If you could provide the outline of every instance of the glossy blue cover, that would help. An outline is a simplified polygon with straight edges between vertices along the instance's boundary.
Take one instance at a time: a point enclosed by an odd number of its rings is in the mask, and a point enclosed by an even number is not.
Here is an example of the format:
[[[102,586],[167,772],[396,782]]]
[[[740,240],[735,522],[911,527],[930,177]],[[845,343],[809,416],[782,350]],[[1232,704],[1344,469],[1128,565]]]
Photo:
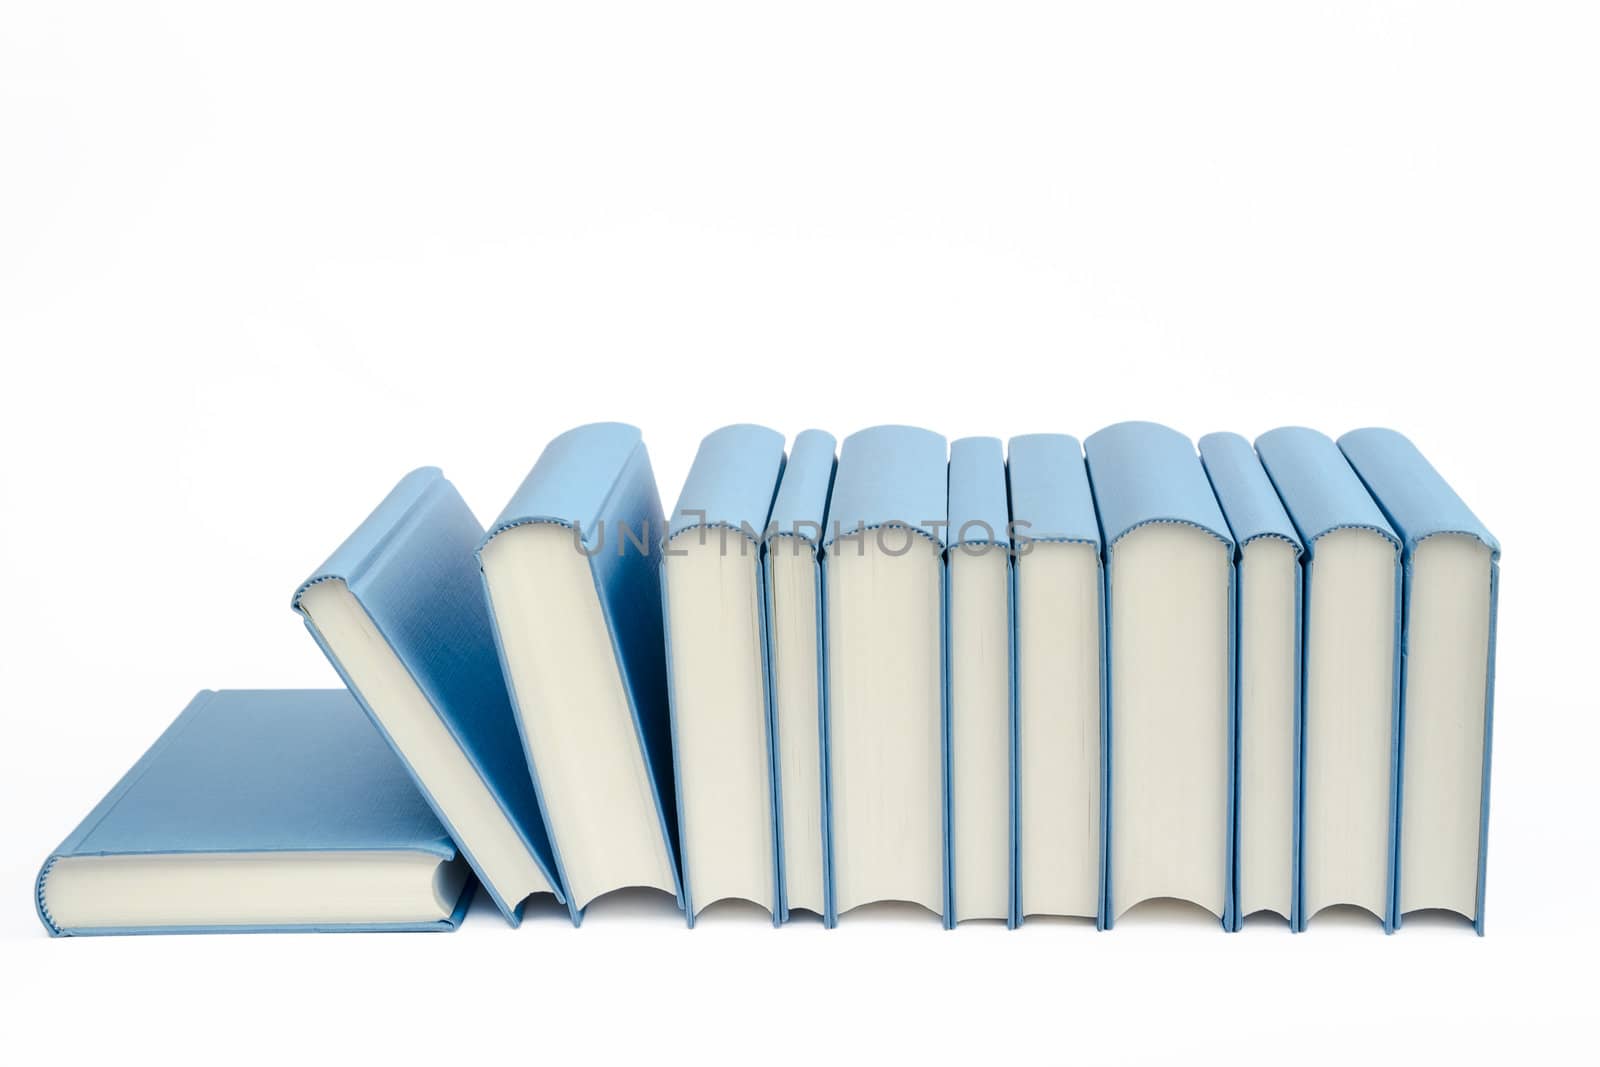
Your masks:
[[[1409,620],[1413,552],[1419,543],[1432,535],[1451,533],[1473,537],[1490,549],[1489,652],[1486,686],[1477,901],[1473,925],[1480,937],[1484,932],[1488,814],[1492,737],[1494,672],[1500,548],[1499,542],[1407,438],[1390,429],[1370,428],[1349,432],[1337,440],[1340,448],[1402,540],[1405,596],[1404,617]],[[1396,928],[1402,923],[1399,901],[1403,870],[1395,871],[1394,914]],[[1404,755],[1402,738],[1399,804],[1404,805]],[[1405,715],[1404,689],[1402,685],[1402,723]],[[1402,639],[1402,647],[1409,645],[1409,632]]]
[[[960,551],[1005,551],[1007,558],[1009,693],[1009,766],[1008,929],[1020,924],[1018,868],[1018,810],[1016,632],[1017,621],[1014,564],[1011,557],[1010,514],[1005,453],[998,437],[967,437],[950,442],[948,478],[948,513],[949,529],[947,555]],[[953,790],[954,758],[950,718],[947,712],[945,727],[945,785],[946,924],[952,927],[956,924]],[[947,609],[944,642],[949,657],[951,617]]]
[[[1259,436],[1255,443],[1256,451],[1298,533],[1303,546],[1302,619],[1309,619],[1316,542],[1331,531],[1355,528],[1373,530],[1396,547],[1392,739],[1387,913],[1382,919],[1386,933],[1395,930],[1395,907],[1402,724],[1400,717],[1400,699],[1403,664],[1400,641],[1403,582],[1399,539],[1333,440],[1315,430],[1301,427],[1282,427]],[[1295,865],[1302,878],[1297,882],[1293,905],[1295,931],[1303,931],[1309,917],[1304,914],[1304,740],[1307,628],[1302,620],[1301,657],[1302,667],[1302,732],[1296,825],[1300,828]]]
[[[1020,544],[1025,540],[1078,543],[1100,546],[1100,528],[1082,449],[1076,437],[1060,434],[1030,434],[1011,438],[1008,444],[1009,459],[1008,468],[1011,519],[1015,526],[1015,540]]]
[[[771,508],[770,521],[775,536],[798,536],[817,546],[821,544],[836,468],[836,441],[832,435],[822,430],[809,429],[797,434]]]
[[[825,629],[819,552],[836,469],[835,438],[823,430],[808,429],[797,435],[780,480],[768,524],[768,543],[763,553],[763,576],[765,591],[764,618],[769,641],[769,701],[775,701],[770,642],[774,611],[771,554],[781,538],[793,538],[804,544],[817,562],[815,570],[815,602],[817,606],[817,642],[818,708],[821,796],[824,925],[831,928],[837,921],[832,899],[831,850],[827,828],[829,824],[829,800],[827,748]],[[777,835],[779,922],[789,919],[788,889],[783,847],[781,762],[776,722],[771,730],[775,823]]]
[[[1301,735],[1303,724],[1301,677],[1301,612],[1303,548],[1292,523],[1249,441],[1237,434],[1224,432],[1205,435],[1198,442],[1201,459],[1236,543],[1234,606],[1233,674],[1235,736],[1233,750],[1238,761],[1238,731],[1241,727],[1242,696],[1238,682],[1241,652],[1239,638],[1243,575],[1242,552],[1249,543],[1264,538],[1282,539],[1295,549],[1295,654],[1294,677],[1295,707],[1293,711],[1295,764],[1292,774],[1292,796],[1301,797]],[[1234,840],[1233,930],[1241,929],[1245,917],[1240,903],[1239,864],[1242,819],[1239,808],[1240,785],[1236,766],[1234,777],[1234,810],[1232,831]],[[1292,816],[1291,886],[1298,885],[1300,819]],[[1299,929],[1298,894],[1291,888],[1289,929]]]
[[[741,531],[758,544],[763,538],[785,461],[783,435],[765,427],[749,424],[735,424],[715,430],[703,439],[683,486],[666,535],[669,541],[686,531],[706,527]]]
[[[1119,539],[1140,526],[1160,522],[1179,523],[1200,527],[1232,548],[1232,536],[1192,443],[1187,437],[1167,427],[1147,422],[1123,422],[1098,431],[1085,440],[1084,448],[1106,552],[1111,552]]]
[[[1501,545],[1408,438],[1391,429],[1367,428],[1348,432],[1338,439],[1338,446],[1410,553],[1420,541],[1437,534],[1458,533],[1478,539],[1498,558]]]
[[[1230,561],[1228,637],[1229,661],[1227,786],[1229,826],[1234,822],[1232,800],[1236,792],[1236,678],[1233,674],[1237,569],[1233,564],[1234,540],[1194,447],[1187,437],[1167,427],[1149,422],[1122,422],[1105,428],[1085,439],[1084,451],[1100,525],[1106,590],[1105,603],[1104,655],[1107,663],[1104,690],[1108,708],[1102,737],[1106,766],[1103,810],[1104,929],[1112,928],[1115,918],[1111,902],[1115,874],[1110,861],[1114,819],[1110,773],[1115,717],[1115,696],[1111,684],[1111,617],[1115,608],[1111,566],[1116,543],[1133,530],[1152,523],[1177,523],[1196,527],[1216,537],[1227,549]],[[1235,896],[1233,843],[1231,834],[1226,834],[1222,928],[1231,931],[1236,927],[1232,904]]]
[[[1239,434],[1223,432],[1205,435],[1197,442],[1201,459],[1236,544],[1243,546],[1261,537],[1275,537],[1288,542],[1299,552],[1303,547],[1292,522],[1258,457],[1247,440]]]
[[[841,444],[819,554],[824,575],[830,551],[864,536],[862,532],[898,524],[931,541],[943,551],[948,523],[948,457],[945,437],[930,430],[903,425],[880,425],[849,434]],[[832,840],[831,709],[824,711],[822,752],[824,761],[825,807],[824,853],[827,869],[825,926],[837,925],[836,888]],[[948,753],[948,583],[941,567],[941,730]],[[819,576],[822,609],[823,697],[825,708],[832,707],[828,665],[826,576]],[[941,919],[946,928],[953,928],[954,913],[949,896],[948,827],[946,823],[946,890]],[[944,765],[948,795],[948,756]]]
[[[772,757],[775,745],[769,628],[765,607],[767,575],[761,561],[771,508],[785,464],[783,435],[762,426],[739,424],[721,428],[703,438],[678,500],[663,549],[661,581],[664,638],[667,656],[669,704],[671,712],[673,760],[679,832],[687,837],[677,723],[678,696],[672,668],[670,610],[664,557],[673,551],[672,542],[681,537],[691,540],[720,536],[725,553],[749,553],[757,568],[757,615],[766,703],[762,710],[768,742],[766,757],[774,885],[773,925],[782,923],[783,910],[779,894],[778,814]],[[681,861],[682,892],[687,923],[692,929],[696,918],[688,852],[684,848]],[[734,536],[745,539],[743,544],[732,544]]]
[[[1082,447],[1074,436],[1059,434],[1033,434],[1014,437],[1008,443],[1008,487],[1013,536],[1018,554],[1025,552],[1029,541],[1091,544],[1095,549],[1099,571],[1099,619],[1102,638],[1099,660],[1100,682],[1100,725],[1102,739],[1109,735],[1109,662],[1106,644],[1107,624],[1107,588],[1099,522]],[[1108,822],[1109,750],[1101,744],[1101,814],[1099,866],[1099,906],[1096,910],[1096,928],[1103,930],[1107,926]],[[1020,787],[1017,804],[1016,917],[1019,926],[1025,919],[1021,897],[1022,865],[1025,861],[1020,848]],[[1019,737],[1020,704],[1015,711],[1013,738]],[[1013,692],[1017,692],[1017,656],[1013,655]],[[1012,602],[1016,605],[1016,569],[1014,565]],[[1018,766],[1021,756],[1014,745],[1013,764]]]
[[[57,927],[45,906],[45,885],[54,864],[63,857],[294,852],[422,852],[449,861],[457,849],[382,738],[371,728],[354,699],[343,690],[204,690],[197,695],[171,725],[44,863],[37,880],[35,898],[40,919],[52,936],[146,933],[397,930],[453,930],[466,910],[474,883],[469,879],[452,915],[444,921],[412,924],[379,923],[290,926],[180,926],[66,929]]]
[[[861,529],[872,530],[888,525],[902,525],[944,547],[947,524],[946,443],[942,435],[920,428],[890,425],[868,428],[847,436],[842,442],[823,543],[824,553],[837,541]]]
[[[479,545],[480,597],[488,601],[487,583],[481,576],[482,549],[504,530],[531,523],[548,523],[574,530],[584,547],[651,783],[653,800],[673,873],[678,906],[685,906],[678,864],[678,833],[666,675],[666,661],[659,571],[661,533],[667,529],[651,465],[639,429],[623,423],[594,423],[571,429],[552,440]],[[552,850],[563,888],[567,885],[558,841],[551,834]],[[524,740],[525,769],[538,793],[538,773]],[[567,902],[575,923],[582,918],[568,892]],[[495,647],[506,670],[496,628]]]
[[[301,597],[313,584],[342,579],[428,700],[560,899],[562,883],[555,878],[552,853],[539,805],[520,755],[518,730],[495,652],[494,640],[473,554],[483,529],[461,496],[437,468],[419,468],[404,477],[374,511],[295,592],[291,605],[302,615],[308,630],[387,740],[388,735],[301,604]],[[474,856],[462,850],[496,905],[513,925],[520,923],[522,902],[505,898],[485,875]],[[407,762],[407,769],[445,827],[451,825],[426,783]]]
[[[1005,458],[1001,441],[992,437],[967,437],[951,442],[949,450],[948,483],[948,543],[950,547],[988,545],[1010,549],[1009,522]]]

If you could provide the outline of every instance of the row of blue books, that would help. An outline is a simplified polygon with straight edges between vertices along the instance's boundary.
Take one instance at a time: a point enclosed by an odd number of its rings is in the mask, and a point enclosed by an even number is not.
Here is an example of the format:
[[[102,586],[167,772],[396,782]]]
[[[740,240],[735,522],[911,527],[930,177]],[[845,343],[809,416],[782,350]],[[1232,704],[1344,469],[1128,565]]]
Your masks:
[[[1146,899],[1190,900],[1233,931],[1255,913],[1274,913],[1294,931],[1328,906],[1365,908],[1390,932],[1413,910],[1447,909],[1483,930],[1498,543],[1408,440],[1391,430],[1357,430],[1335,441],[1307,428],[1190,439],[1155,423],[1121,423],[1089,436],[946,439],[923,429],[885,425],[834,438],[731,425],[705,437],[669,520],[639,430],[618,423],[583,426],[557,437],[487,531],[438,469],[411,472],[293,596],[293,606],[344,682],[346,691],[204,691],[41,868],[38,913],[51,935],[252,930],[454,929],[479,884],[513,926],[537,893],[562,901],[576,925],[597,896],[646,886],[674,897],[689,921],[721,899],[753,901],[780,923],[805,910],[826,923],[874,901],[911,901],[955,924],[1078,915],[1103,928]]]

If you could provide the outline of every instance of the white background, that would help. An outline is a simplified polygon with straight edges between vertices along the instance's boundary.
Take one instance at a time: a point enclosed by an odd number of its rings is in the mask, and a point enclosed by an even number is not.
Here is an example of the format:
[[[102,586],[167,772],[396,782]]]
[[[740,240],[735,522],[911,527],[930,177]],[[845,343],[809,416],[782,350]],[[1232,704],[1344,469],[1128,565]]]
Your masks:
[[[0,1059],[20,1064],[89,1055],[314,1060],[345,1053],[493,1062],[856,1060],[1038,1058],[1351,1061],[1368,1053],[1472,1059],[1565,1047],[1593,1009],[1597,871],[1593,408],[1600,264],[1597,25],[1584,4],[1100,5],[1074,11],[991,5],[561,5],[563,12],[416,5],[7,4],[0,18],[0,708]],[[1449,922],[1416,921],[1387,939],[1371,921],[1333,915],[1296,938],[1268,920],[1228,937],[1195,912],[1135,913],[1107,935],[1077,923],[940,930],[934,918],[900,911],[773,931],[751,912],[713,911],[692,934],[667,907],[603,902],[577,932],[551,907],[514,932],[481,905],[455,935],[46,939],[29,903],[36,866],[200,687],[334,685],[335,676],[288,607],[290,592],[408,468],[439,464],[488,521],[551,436],[582,421],[619,418],[642,426],[669,506],[702,433],[732,420],[843,432],[899,420],[957,435],[1092,430],[1134,416],[1188,432],[1389,424],[1409,433],[1505,543],[1487,939]]]

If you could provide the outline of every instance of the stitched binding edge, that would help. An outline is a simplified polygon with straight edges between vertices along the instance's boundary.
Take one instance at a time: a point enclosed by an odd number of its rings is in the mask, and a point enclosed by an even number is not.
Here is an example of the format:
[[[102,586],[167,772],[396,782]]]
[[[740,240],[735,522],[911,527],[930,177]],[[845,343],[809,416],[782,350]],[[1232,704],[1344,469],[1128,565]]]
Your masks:
[[[1130,534],[1142,528],[1153,525],[1170,525],[1185,526],[1202,531],[1230,549],[1234,546],[1234,542],[1208,526],[1191,520],[1172,518],[1156,518],[1137,522],[1121,532],[1112,540],[1108,548],[1113,548]]]
[[[1363,530],[1375,533],[1382,537],[1398,550],[1404,550],[1404,546],[1397,536],[1391,531],[1382,528],[1374,524],[1353,522],[1337,524],[1329,527],[1308,538],[1306,542],[1308,555],[1313,544],[1329,534],[1346,530]]]
[[[599,504],[594,517],[588,520],[591,526],[605,513],[636,457],[643,453],[648,465],[648,457],[641,432],[635,427],[631,427],[639,436],[628,456],[618,467],[614,476]],[[480,561],[483,548],[491,541],[502,533],[520,526],[546,524],[572,528],[583,520],[572,520],[554,516],[542,515],[538,516],[526,516],[499,522],[487,532],[477,550]],[[589,426],[581,426],[565,432],[551,441],[558,440]],[[588,424],[593,425],[628,425],[624,424]],[[653,470],[650,478],[654,481]]]
[[[1409,551],[1414,551],[1417,546],[1430,539],[1443,535],[1463,536],[1472,539],[1491,551],[1492,558],[1498,560],[1500,556],[1500,549],[1498,545],[1485,540],[1481,534],[1473,531],[1458,529],[1441,529],[1432,531],[1426,534],[1411,540],[1407,547]]]
[[[372,549],[364,555],[348,574],[318,573],[305,581],[296,589],[291,602],[291,608],[299,613],[301,599],[305,592],[313,586],[329,580],[343,580],[348,584],[354,583],[370,568],[373,562],[389,550],[397,539],[402,529],[409,525],[424,503],[440,484],[449,484],[438,467],[418,469],[434,471],[438,476],[408,504],[403,512],[384,532]]]
[[[778,536],[801,536],[776,532],[770,537],[752,538],[745,531],[747,527],[725,520],[709,520],[702,523],[694,523],[663,539],[662,544],[664,546],[687,534],[697,531],[719,529],[731,531],[741,536],[759,552],[766,541]]]
[[[53,936],[64,936],[63,931],[53,918],[46,902],[45,886],[48,878],[59,857],[53,855],[46,861],[37,878],[35,890],[37,911]]]
[[[946,549],[939,539],[930,534],[920,526],[896,521],[886,521],[860,525],[842,533],[836,538],[827,538],[821,548],[825,553],[836,541],[849,539],[861,534],[885,528],[895,528],[906,529],[928,541],[942,552]]]
[[[1258,541],[1271,539],[1281,541],[1295,549],[1298,554],[1304,551],[1303,546],[1295,539],[1285,534],[1273,531],[1254,534],[1238,543],[1240,549]]]

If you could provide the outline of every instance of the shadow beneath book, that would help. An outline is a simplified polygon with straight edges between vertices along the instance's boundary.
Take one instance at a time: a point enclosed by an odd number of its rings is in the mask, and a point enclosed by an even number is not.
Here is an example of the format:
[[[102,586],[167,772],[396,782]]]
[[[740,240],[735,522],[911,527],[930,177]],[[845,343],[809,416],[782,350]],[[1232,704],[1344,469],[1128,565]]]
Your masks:
[[[1329,906],[1308,917],[1306,927],[1307,932],[1315,930],[1382,930],[1383,924],[1380,918],[1364,908],[1353,904],[1338,904]]]
[[[938,929],[940,925],[940,917],[921,905],[913,902],[888,900],[863,904],[840,916],[839,925],[840,929],[851,926],[914,926]]]
[[[557,901],[553,893],[537,893],[531,895],[524,901],[522,914],[524,925],[550,925],[569,926],[571,922],[570,912],[565,904]],[[475,901],[473,907],[477,909],[479,902]],[[486,899],[488,894],[480,894]]]
[[[740,898],[726,898],[709,904],[696,918],[697,927],[705,923],[717,927],[733,926],[756,927],[772,927],[772,913],[754,902]]]
[[[609,923],[618,919],[637,921],[644,920],[682,925],[684,918],[673,897],[658,890],[644,887],[626,887],[603,894],[591,901],[584,911],[584,925],[597,921]]]
[[[1453,910],[1445,909],[1422,909],[1405,913],[1402,920],[1401,933],[1409,933],[1415,930],[1430,931],[1440,935],[1458,935],[1464,930],[1471,932],[1474,926],[1471,920]]]
[[[1096,931],[1096,919],[1091,916],[1073,916],[1039,914],[1026,916],[1023,921],[1024,928],[1045,927],[1074,928],[1090,932]],[[963,928],[968,924],[962,923]]]
[[[1161,927],[1165,928],[1186,927],[1193,928],[1203,926],[1209,928],[1217,926],[1219,918],[1200,905],[1193,902],[1171,897],[1162,897],[1141,901],[1115,920],[1116,929],[1121,929],[1125,923],[1131,923],[1140,927]]]

